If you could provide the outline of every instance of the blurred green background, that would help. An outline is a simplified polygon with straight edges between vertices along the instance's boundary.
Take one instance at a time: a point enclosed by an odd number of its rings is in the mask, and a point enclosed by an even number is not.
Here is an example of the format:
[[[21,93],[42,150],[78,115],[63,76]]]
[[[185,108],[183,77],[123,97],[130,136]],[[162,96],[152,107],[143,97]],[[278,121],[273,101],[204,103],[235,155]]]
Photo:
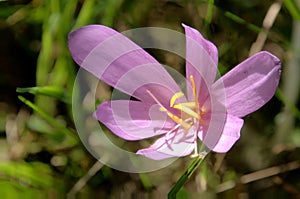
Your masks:
[[[78,138],[72,117],[71,106],[72,89],[78,66],[74,64],[67,48],[67,35],[72,30],[91,23],[103,24],[119,31],[148,26],[164,27],[183,32],[181,23],[187,24],[197,29],[216,45],[219,51],[219,70],[222,75],[253,53],[262,50],[267,50],[279,57],[282,62],[282,76],[279,88],[272,100],[258,111],[246,117],[240,140],[227,154],[210,154],[204,163],[180,192],[177,198],[300,198],[300,113],[299,109],[300,77],[300,0],[273,1],[243,0],[62,0],[0,0],[0,90],[0,198],[164,198],[172,186],[178,179],[191,161],[190,157],[182,158],[167,168],[144,174],[133,174],[121,172],[102,165],[88,153]],[[184,72],[184,61],[165,53],[153,51],[152,54],[161,62]],[[100,101],[108,100],[111,91],[108,86],[100,85]],[[138,143],[132,144],[133,152],[137,147]]]

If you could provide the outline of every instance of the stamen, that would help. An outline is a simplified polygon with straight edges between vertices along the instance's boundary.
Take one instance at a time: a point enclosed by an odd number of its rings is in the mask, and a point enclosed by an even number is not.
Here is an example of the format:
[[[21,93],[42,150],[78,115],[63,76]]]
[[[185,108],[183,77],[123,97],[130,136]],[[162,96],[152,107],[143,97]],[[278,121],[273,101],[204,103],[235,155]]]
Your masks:
[[[196,103],[194,102],[186,102],[184,103],[180,103],[180,105],[181,105],[188,108],[195,108],[196,107]],[[174,109],[176,106],[175,104]]]
[[[167,112],[167,109],[163,107],[161,107],[158,109],[162,112]]]
[[[197,157],[199,155],[198,150],[198,144],[196,139],[194,142],[194,157]]]
[[[199,156],[198,149],[197,137],[197,133],[195,133],[194,136],[194,154],[191,155],[192,158],[198,157]]]
[[[190,80],[192,84],[193,93],[194,99],[194,101],[196,106],[195,109],[196,107],[196,112],[199,112],[199,105],[197,95],[195,81],[193,75],[190,75]]]
[[[190,80],[192,84],[193,94],[194,97],[196,97],[196,89],[195,82],[193,76],[194,75],[190,75]],[[195,100],[196,102],[196,99]]]
[[[177,99],[183,97],[184,95],[184,93],[180,92],[176,93],[172,96],[172,97],[170,101],[170,107],[173,107],[174,104]]]
[[[190,129],[191,128],[191,124],[187,123],[183,120],[175,115],[171,114],[173,113],[167,112],[168,116],[174,121],[178,124],[179,124],[186,130]]]
[[[173,121],[177,123],[177,125],[167,133],[167,135],[171,135],[171,133],[175,133],[172,137],[171,139],[167,139],[167,144],[171,144],[168,142],[173,140],[177,133],[177,132],[174,131],[180,127],[180,126],[183,127],[186,132],[187,132],[191,129],[194,124],[198,124],[201,123],[201,114],[207,111],[202,106],[200,110],[198,99],[196,86],[195,81],[193,75],[190,75],[190,79],[192,87],[193,96],[194,98],[194,102],[189,102],[179,103],[175,105],[176,100],[182,97],[184,97],[184,93],[180,92],[176,93],[171,97],[170,102],[170,107],[181,111],[187,114],[183,117],[179,117],[173,114],[166,108],[160,102],[149,90],[146,90],[147,92],[160,107],[159,110],[167,113],[168,117],[170,117]],[[191,157],[195,157],[199,156],[197,138],[198,138],[197,133],[197,127],[196,131],[193,136],[194,136],[193,145],[194,143],[194,153]]]
[[[191,116],[196,118],[199,119],[200,119],[200,116],[195,112],[189,108],[185,106],[182,104],[177,104],[173,107],[184,112]]]
[[[152,91],[147,90],[146,91],[153,99],[153,100],[163,108],[166,109],[158,100],[151,92]]]
[[[149,95],[153,98],[155,102],[161,106],[160,109],[160,111],[166,112],[169,117],[178,124],[182,125],[185,130],[187,130],[191,128],[191,124],[187,123],[183,120],[170,112],[161,104],[158,100],[151,92],[152,91],[146,90]]]

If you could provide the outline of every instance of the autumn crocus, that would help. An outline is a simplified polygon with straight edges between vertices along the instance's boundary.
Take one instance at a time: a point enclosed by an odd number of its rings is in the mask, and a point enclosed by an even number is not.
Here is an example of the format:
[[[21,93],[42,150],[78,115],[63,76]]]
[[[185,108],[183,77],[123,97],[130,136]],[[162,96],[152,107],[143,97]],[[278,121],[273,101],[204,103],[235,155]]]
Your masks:
[[[156,136],[161,136],[149,147],[136,152],[152,159],[158,160],[173,157],[179,157],[191,154],[198,156],[198,147],[199,138],[210,150],[223,153],[228,151],[239,138],[243,122],[242,117],[258,109],[271,99],[274,94],[279,82],[281,65],[279,59],[273,55],[265,51],[257,53],[244,61],[216,81],[218,58],[217,48],[203,37],[198,31],[188,26],[184,25],[186,41],[186,92],[182,90],[164,68],[149,54],[126,37],[112,29],[101,25],[88,25],[69,34],[69,48],[73,58],[77,64],[111,86],[135,98],[137,100],[114,100],[105,102],[99,105],[94,116],[115,134],[120,137],[127,140],[140,140]]]

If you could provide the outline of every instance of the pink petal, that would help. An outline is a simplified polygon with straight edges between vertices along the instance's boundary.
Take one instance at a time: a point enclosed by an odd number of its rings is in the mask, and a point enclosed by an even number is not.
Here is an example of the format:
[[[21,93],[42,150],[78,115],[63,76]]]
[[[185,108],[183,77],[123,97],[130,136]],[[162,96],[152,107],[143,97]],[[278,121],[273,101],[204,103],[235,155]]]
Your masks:
[[[280,76],[280,72],[281,64],[279,59],[273,55],[267,52],[263,51],[256,54],[252,56],[238,65],[222,77],[215,83],[214,87],[219,87],[223,83],[225,88],[226,98],[226,104],[228,113],[238,117],[242,117],[248,114],[257,110],[271,99],[275,92],[279,82]]]
[[[183,24],[182,24],[185,29],[186,39],[186,76],[188,84],[189,86],[190,82],[190,78],[191,74],[194,77],[199,99],[200,102],[204,101],[208,94],[207,88],[215,81],[217,71],[218,57],[218,53],[217,49],[214,44],[204,38],[197,30]],[[191,95],[191,88],[188,88],[189,97]]]
[[[201,54],[203,53],[208,56],[209,56],[209,59],[207,63],[209,63],[212,61],[213,61],[215,66],[217,66],[218,62],[218,51],[215,45],[209,41],[205,39],[199,31],[195,29],[184,24],[181,25],[184,27],[186,36],[187,38],[187,50],[192,49],[196,49],[195,57],[192,58],[195,58],[201,56],[205,56]],[[194,53],[190,50],[191,51],[189,55],[191,55]],[[196,42],[195,43],[195,44],[192,43]],[[196,64],[199,65],[201,64]],[[198,48],[197,46],[198,44]]]
[[[175,92],[180,92],[180,89],[176,83],[162,66],[151,56],[145,51],[123,35],[110,28],[99,25],[89,25],[91,26],[86,26],[69,34],[69,46],[73,59],[82,67],[103,81],[112,86],[136,98],[146,102],[153,102],[153,100],[145,90],[149,90],[159,99],[166,104]]]
[[[108,101],[101,104],[96,111],[94,116],[113,132],[113,133],[122,138],[128,140],[138,140],[147,138],[159,135],[165,133],[175,126],[176,124],[167,117],[165,113],[159,111],[159,106],[138,101],[116,100],[112,101]]]
[[[179,130],[170,134],[167,134],[160,138],[155,141],[153,145],[152,144],[149,148],[138,150],[137,154],[143,155],[151,159],[158,160],[160,160],[173,157],[180,157],[189,155],[193,150],[194,148],[194,144],[193,142],[195,138],[194,137],[194,132],[190,130],[187,134],[183,129],[179,129]],[[173,137],[173,133],[177,133],[175,137]]]
[[[219,153],[224,153],[230,150],[230,149],[233,145],[240,137],[240,132],[243,125],[243,120],[239,118],[228,114],[226,120],[224,128],[220,138],[213,148],[210,149],[212,150]]]
[[[212,92],[211,95],[205,103],[204,106],[207,110],[201,115],[201,119],[199,123],[198,136],[201,141],[209,148],[211,149],[215,147],[218,142],[218,141],[222,135],[225,124],[228,116],[226,108],[223,102],[224,102],[224,97],[221,92],[218,92],[218,97],[215,96],[215,93]]]

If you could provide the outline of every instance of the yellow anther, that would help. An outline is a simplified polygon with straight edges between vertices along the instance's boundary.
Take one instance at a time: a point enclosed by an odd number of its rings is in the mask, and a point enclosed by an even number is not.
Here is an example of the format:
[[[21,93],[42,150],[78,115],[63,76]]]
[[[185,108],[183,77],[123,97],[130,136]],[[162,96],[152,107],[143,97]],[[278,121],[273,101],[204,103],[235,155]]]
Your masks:
[[[195,81],[193,76],[191,75],[190,74],[190,79],[192,86],[193,92],[194,100],[196,107],[195,107],[197,112],[199,112],[199,106],[197,94],[196,89]]]
[[[196,108],[196,103],[194,102],[186,102],[184,103],[180,103],[180,105],[188,108]],[[176,104],[174,107],[175,109]]]
[[[163,112],[166,112],[168,110],[166,108],[162,107],[160,107],[159,110]]]
[[[148,90],[146,90],[147,92],[160,107],[159,110],[166,113],[170,119],[177,123],[176,128],[178,128],[180,124],[180,126],[187,132],[189,131],[194,124],[202,124],[203,120],[201,120],[201,115],[207,111],[204,107],[199,108],[199,103],[197,93],[196,84],[193,75],[190,75],[189,79],[190,78],[194,100],[193,102],[189,102],[179,103],[175,104],[176,100],[180,98],[184,97],[184,93],[180,92],[175,93],[171,98],[169,103],[170,105],[170,109],[174,108],[181,111],[185,113],[180,117],[177,116],[172,113],[160,103],[158,99]],[[194,149],[195,153],[194,155],[197,156],[199,155],[197,145],[197,131],[195,131],[194,145],[195,145]],[[199,121],[194,121],[197,119]]]
[[[182,105],[182,104],[178,104],[173,107],[184,112],[191,116],[196,118],[199,119],[200,119],[200,116],[195,112],[189,108],[185,106]]]
[[[196,96],[196,87],[194,79],[192,75],[190,75],[190,79],[192,86],[194,99]],[[196,102],[196,99],[195,100]]]
[[[192,127],[191,126],[189,123],[187,123],[180,118],[168,111],[158,100],[151,92],[152,91],[146,90],[148,94],[152,97],[155,102],[160,105],[160,111],[167,112],[167,115],[174,121],[178,124],[179,124],[186,130],[187,130]]]
[[[174,121],[178,124],[180,124],[185,130],[189,130],[191,128],[191,124],[188,123],[184,121],[180,118],[176,116],[169,112],[167,112],[168,116]]]
[[[178,98],[180,98],[184,96],[184,93],[180,92],[176,93],[172,96],[172,97],[170,101],[170,107],[173,107],[175,102]]]

